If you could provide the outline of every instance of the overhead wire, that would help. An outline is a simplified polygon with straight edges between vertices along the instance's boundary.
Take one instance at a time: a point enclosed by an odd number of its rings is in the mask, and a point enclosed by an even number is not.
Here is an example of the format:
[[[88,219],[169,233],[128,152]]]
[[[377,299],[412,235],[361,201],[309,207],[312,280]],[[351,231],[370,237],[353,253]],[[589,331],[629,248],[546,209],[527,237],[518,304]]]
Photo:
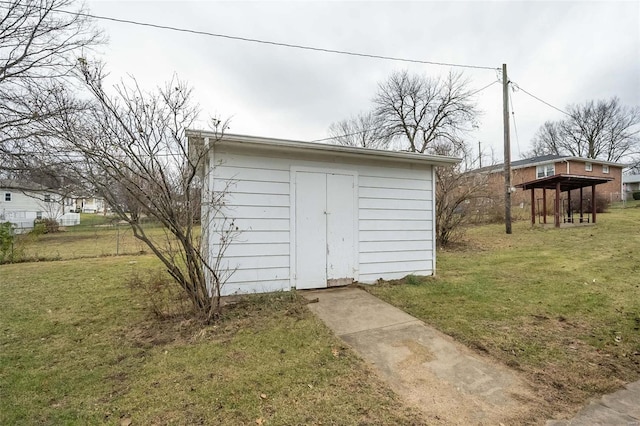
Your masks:
[[[509,94],[509,100],[511,108],[512,118],[515,136],[516,136],[516,143],[518,151],[518,155],[521,156],[521,152],[520,148],[518,131],[515,116],[515,109],[513,103],[513,96],[514,88],[512,85],[512,90]]]
[[[497,81],[493,81],[487,85],[475,91],[470,93],[468,96],[472,96],[485,90],[494,85],[500,83]]]
[[[516,83],[511,81],[512,87],[513,87],[517,90],[520,90],[531,97],[548,106],[568,116],[571,116],[571,114],[561,109],[538,97],[527,91],[521,87]]]
[[[308,142],[321,142],[330,140],[334,140],[340,138],[354,136],[363,134],[367,132],[375,130],[374,128],[370,128],[352,133],[334,136],[311,140]]]
[[[400,62],[453,67],[475,69],[492,70],[496,70],[496,67],[474,65],[422,60],[381,55],[342,50],[273,41],[225,34],[166,25],[112,17],[77,11],[75,12],[62,9],[53,9],[60,13],[86,17],[95,19],[159,29],[192,34],[233,40],[275,46],[328,53]],[[10,4],[10,2],[0,0],[0,4]]]
[[[430,65],[475,69],[492,70],[496,72],[497,79],[500,80],[501,71],[500,67],[494,67],[423,60],[365,53],[288,43],[238,36],[193,29],[127,19],[118,18],[79,11],[70,11],[62,9],[52,9],[60,13],[120,23],[164,30],[246,42],[267,45],[303,50],[352,56],[383,60]],[[529,96],[546,105],[566,115],[572,115],[522,88],[516,83],[511,80],[512,90],[520,90]],[[470,97],[480,92],[499,82],[494,80],[493,82],[469,94]],[[365,129],[365,130],[349,134],[341,135],[336,137],[347,137],[361,134],[374,129]],[[312,142],[321,142],[337,138],[329,137],[312,140]],[[515,114],[513,114],[515,131],[519,150],[519,144],[515,119]],[[5,0],[0,0],[0,4],[13,4]],[[511,106],[513,111],[513,102],[511,94],[510,97]]]

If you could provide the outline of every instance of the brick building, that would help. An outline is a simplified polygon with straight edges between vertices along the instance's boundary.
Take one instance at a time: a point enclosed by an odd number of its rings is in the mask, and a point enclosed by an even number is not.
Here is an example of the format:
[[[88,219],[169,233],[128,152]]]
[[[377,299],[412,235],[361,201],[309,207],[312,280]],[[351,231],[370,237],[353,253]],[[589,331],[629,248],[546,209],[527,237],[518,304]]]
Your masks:
[[[575,157],[550,154],[511,162],[512,172],[512,186],[542,178],[560,174],[607,178],[613,179],[609,182],[597,186],[597,197],[603,196],[609,202],[621,201],[623,192],[622,185],[622,170],[626,165],[618,163]],[[501,202],[504,198],[504,179],[503,174],[504,164],[498,164],[493,166],[485,167],[478,171],[489,174],[488,182],[489,191],[497,202]],[[530,192],[518,188],[512,195],[512,201],[513,211],[517,217],[525,218],[529,214],[530,200]],[[536,198],[538,198],[536,189]]]

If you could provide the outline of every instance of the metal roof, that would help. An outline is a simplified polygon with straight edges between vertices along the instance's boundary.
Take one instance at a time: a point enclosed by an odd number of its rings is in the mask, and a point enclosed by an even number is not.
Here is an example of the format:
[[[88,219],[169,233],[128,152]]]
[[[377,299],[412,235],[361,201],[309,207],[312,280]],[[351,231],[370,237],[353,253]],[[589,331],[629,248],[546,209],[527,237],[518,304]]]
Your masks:
[[[221,146],[227,146],[242,147],[250,149],[265,149],[286,152],[302,152],[323,154],[327,155],[331,154],[339,156],[365,158],[390,161],[397,161],[411,163],[418,163],[442,166],[451,165],[460,162],[459,158],[436,155],[431,155],[409,152],[404,152],[383,150],[308,142],[233,134],[223,134],[207,131],[187,130],[187,136],[191,138],[216,138],[215,144]]]
[[[522,188],[523,190],[534,189],[547,189],[556,190],[558,182],[560,185],[560,190],[563,192],[605,183],[613,180],[613,178],[608,178],[587,176],[577,175],[560,174],[542,178],[516,185],[516,187]]]
[[[538,156],[520,160],[512,161],[511,166],[512,169],[517,169],[536,166],[551,163],[566,161],[572,161],[606,165],[624,168],[628,166],[627,164],[613,162],[596,159],[587,158],[565,155],[547,154],[549,155]],[[480,171],[498,172],[502,172],[504,168],[504,163],[481,168]]]
[[[48,188],[43,185],[29,181],[21,180],[4,179],[0,179],[0,188],[5,189],[9,189],[21,191],[46,191]]]

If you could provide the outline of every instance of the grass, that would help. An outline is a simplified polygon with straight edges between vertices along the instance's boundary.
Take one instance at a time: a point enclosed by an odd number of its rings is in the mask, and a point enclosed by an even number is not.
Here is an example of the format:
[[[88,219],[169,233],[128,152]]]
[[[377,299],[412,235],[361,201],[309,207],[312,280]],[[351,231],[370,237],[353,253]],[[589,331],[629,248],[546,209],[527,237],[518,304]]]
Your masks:
[[[60,232],[56,233],[39,235],[29,234],[18,235],[16,241],[14,249],[15,253],[14,261],[19,262],[63,260],[109,256],[144,254],[149,252],[148,247],[141,241],[135,238],[131,229],[128,225],[122,224],[115,226],[110,222],[103,223],[94,221],[93,225],[82,225],[62,228]],[[146,229],[149,237],[162,239],[166,236],[161,228],[150,224]],[[97,218],[104,219],[103,215]]]
[[[417,286],[415,277],[395,283],[367,288],[374,294],[432,325],[471,347],[521,371],[548,402],[547,413],[552,414],[576,409],[591,397],[607,393],[640,378],[640,264],[637,257],[640,252],[640,209],[632,203],[625,209],[611,209],[610,213],[598,215],[598,226],[556,230],[532,228],[525,222],[516,222],[512,236],[504,234],[504,225],[476,227],[468,230],[465,244],[457,249],[438,252],[438,278],[423,278]]]
[[[421,424],[422,420],[416,412],[404,407],[381,381],[313,316],[295,293],[279,293],[248,298],[227,308],[224,320],[214,326],[204,327],[179,317],[161,322],[152,318],[138,295],[127,288],[125,281],[135,271],[142,274],[159,266],[151,256],[121,256],[5,265],[0,266],[0,424],[124,424],[130,421],[136,424]]]
[[[179,316],[160,321],[152,317],[140,292],[132,292],[125,283],[132,275],[149,276],[159,265],[129,233],[106,227],[97,227],[22,239],[32,259],[60,261],[0,265],[0,424],[115,424],[131,422],[138,424],[422,424],[420,414],[403,406],[373,372],[311,315],[296,293],[279,293],[248,298],[227,308],[224,319],[215,326],[203,327]],[[525,222],[516,222],[513,235],[505,235],[502,224],[469,228],[464,246],[438,253],[438,278],[410,276],[398,282],[368,287],[369,291],[444,331],[474,349],[520,371],[548,403],[539,413],[546,418],[577,410],[590,397],[610,392],[640,377],[640,270],[638,255],[640,250],[640,202],[600,215],[598,226],[567,229],[533,229]],[[119,248],[138,256],[113,256],[117,236]]]
[[[115,219],[114,216],[101,214],[102,213],[80,213],[80,223],[79,227],[85,227],[106,225],[113,224]],[[72,230],[76,227],[69,227],[68,230]]]

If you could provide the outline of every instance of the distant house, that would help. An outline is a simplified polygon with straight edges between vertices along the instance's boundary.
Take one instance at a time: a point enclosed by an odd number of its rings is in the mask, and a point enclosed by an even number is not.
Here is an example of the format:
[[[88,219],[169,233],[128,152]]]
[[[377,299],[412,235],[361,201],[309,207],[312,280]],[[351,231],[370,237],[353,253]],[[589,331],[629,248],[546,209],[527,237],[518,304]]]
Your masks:
[[[623,175],[622,179],[623,183],[623,192],[625,200],[629,200],[633,199],[632,193],[640,190],[640,174],[636,175]]]
[[[98,197],[90,195],[84,196],[73,196],[69,197],[68,202],[70,207],[70,211],[81,213],[100,213],[105,211],[106,205],[103,198]]]
[[[70,226],[79,224],[79,215],[65,212],[65,200],[61,196],[41,185],[29,182],[10,180],[0,180],[0,222],[12,222],[19,231],[25,232],[33,228],[35,219],[54,219],[64,226]]]
[[[562,174],[567,175],[576,175],[603,178],[611,178],[611,181],[598,186],[597,194],[602,194],[609,202],[621,201],[623,196],[622,181],[622,171],[625,165],[618,163],[576,157],[550,154],[511,162],[512,176],[512,187],[538,179]],[[503,175],[504,163],[479,169],[484,172],[489,173],[489,187],[491,192],[501,197],[504,193],[504,179]],[[523,207],[531,202],[525,191],[517,191],[511,195],[513,206],[519,205]]]

